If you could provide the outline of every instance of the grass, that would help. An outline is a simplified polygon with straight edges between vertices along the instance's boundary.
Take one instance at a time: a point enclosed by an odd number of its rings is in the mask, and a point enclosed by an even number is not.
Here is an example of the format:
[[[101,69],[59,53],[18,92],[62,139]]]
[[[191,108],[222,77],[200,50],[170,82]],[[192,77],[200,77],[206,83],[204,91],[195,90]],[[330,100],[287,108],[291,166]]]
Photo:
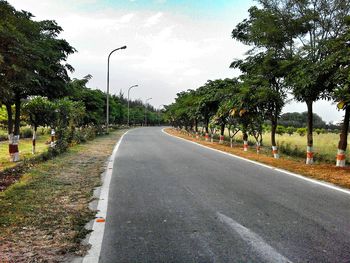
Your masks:
[[[329,133],[325,134],[314,134],[313,138],[314,140],[314,152],[327,156],[330,159],[335,160],[339,138],[339,134]],[[306,136],[301,136],[295,133],[290,136],[288,134],[282,135],[276,135],[277,144],[281,145],[281,144],[285,145],[289,144],[290,145],[306,151]],[[264,133],[263,138],[264,144],[271,146],[270,133]]]
[[[8,143],[7,141],[4,141],[0,142],[0,171],[6,168],[12,167],[16,165],[16,163],[10,162],[9,157],[8,147]],[[29,139],[21,139],[19,143],[19,147],[20,157],[21,160],[25,159],[29,159],[36,156],[32,154],[32,139],[27,138]],[[48,142],[50,138],[49,135],[41,135],[37,137],[36,144],[36,153],[38,154],[43,152],[47,149],[49,145],[45,142]]]
[[[202,144],[203,145],[233,154],[239,156],[266,164],[272,166],[276,167],[319,180],[332,183],[345,188],[350,188],[350,167],[341,168],[339,167],[335,167],[335,163],[330,164],[328,163],[322,163],[311,165],[306,165],[304,159],[298,158],[291,158],[282,155],[280,159],[274,159],[271,155],[271,151],[263,151],[259,154],[257,154],[254,148],[250,147],[248,152],[244,152],[242,149],[242,145],[236,145],[232,148],[227,145],[222,145],[215,142],[206,142],[201,139],[198,140],[190,136],[185,132],[180,132],[173,129],[166,129],[166,132],[179,137]]]
[[[90,142],[72,147],[69,151],[49,161],[37,165],[24,175],[18,183],[12,185],[0,194],[0,262],[60,262],[69,260],[74,255],[83,255],[87,248],[80,242],[87,232],[83,226],[93,218],[95,213],[89,209],[88,205],[92,198],[93,189],[100,184],[100,175],[104,168],[107,158],[111,153],[115,144],[123,132],[123,130],[112,132],[107,136],[101,136]]]
[[[339,139],[339,134],[330,133],[324,134],[319,134],[313,133],[314,146],[315,160],[319,160],[324,162],[335,163]],[[307,140],[306,136],[301,136],[295,132],[292,136],[287,134],[281,135],[276,134],[276,138],[277,144],[282,148],[287,148],[288,152],[299,152],[298,156],[289,156],[292,157],[299,157],[306,158],[306,150]],[[263,134],[263,145],[266,146],[271,147],[271,133],[268,132]],[[235,140],[242,141],[242,135],[240,132],[235,136]],[[254,145],[255,141],[253,137],[250,136],[249,140],[250,144]],[[224,135],[228,136],[228,131],[226,130]],[[350,144],[350,136],[347,143]]]

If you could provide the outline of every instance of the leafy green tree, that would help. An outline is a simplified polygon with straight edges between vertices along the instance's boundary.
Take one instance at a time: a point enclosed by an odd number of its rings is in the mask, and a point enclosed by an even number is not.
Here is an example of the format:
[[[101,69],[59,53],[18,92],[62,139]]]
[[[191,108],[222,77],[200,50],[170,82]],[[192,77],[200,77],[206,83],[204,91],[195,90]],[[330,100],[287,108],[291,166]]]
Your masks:
[[[305,136],[305,135],[307,131],[307,129],[305,128],[299,128],[295,130],[297,131],[296,132],[301,136]]]
[[[23,112],[26,117],[26,121],[33,127],[32,150],[32,153],[35,154],[36,145],[37,129],[40,126],[48,126],[53,118],[54,118],[55,110],[53,103],[49,101],[45,98],[39,96],[30,100],[23,105]]]
[[[327,47],[331,50],[331,55],[327,57],[328,60],[326,64],[329,66],[329,71],[333,73],[331,80],[331,85],[336,86],[332,94],[332,98],[337,102],[337,106],[339,110],[343,110],[344,116],[341,127],[340,140],[339,138],[337,157],[336,165],[341,167],[345,166],[346,153],[348,136],[349,131],[350,111],[350,46],[349,42],[350,34],[350,15],[346,19],[346,29],[340,37],[333,39],[327,43]]]
[[[285,31],[291,32],[289,27],[285,28],[281,26],[281,20],[285,18],[280,17],[266,7],[261,9],[252,6],[249,10],[249,18],[244,20],[236,26],[232,33],[232,37],[248,45],[253,46],[249,53],[251,55],[242,60],[237,60],[232,63],[230,67],[238,68],[244,73],[248,74],[251,80],[255,79],[256,84],[260,85],[261,87],[259,100],[265,104],[266,109],[265,114],[271,123],[271,142],[275,158],[280,157],[277,153],[277,146],[275,137],[278,120],[286,99],[286,86],[284,80],[288,70],[286,61],[290,55],[290,51],[289,42]]]
[[[331,54],[326,46],[327,41],[337,38],[344,33],[346,28],[345,19],[349,14],[350,8],[350,2],[338,0],[332,1],[316,1],[308,0],[304,1],[292,0],[285,0],[277,2],[266,1],[262,1],[265,8],[269,8],[272,12],[291,19],[288,23],[296,24],[295,30],[290,34],[293,43],[294,53],[290,60],[292,66],[290,71],[286,78],[287,82],[291,86],[295,99],[301,102],[305,102],[307,106],[308,117],[307,128],[307,156],[306,163],[309,164],[313,163],[313,103],[318,100],[324,98],[329,99],[328,92],[332,91],[335,86],[329,85],[328,81],[332,73],[329,68],[325,63]],[[280,26],[285,26],[285,23]]]
[[[281,136],[287,132],[285,127],[281,125],[278,125],[276,129],[276,134],[281,135]]]
[[[286,133],[290,135],[290,136],[293,135],[294,132],[296,132],[296,128],[292,126],[290,126],[286,128]]]
[[[218,79],[213,81],[209,79],[203,86],[199,87],[196,91],[199,97],[198,102],[198,110],[201,114],[202,119],[204,123],[205,132],[208,134],[209,132],[209,124],[210,120],[216,113],[219,107],[221,101],[223,100],[227,93],[227,90],[230,89],[230,80],[222,80]]]
[[[66,87],[66,83],[69,78],[67,71],[74,70],[71,66],[65,63],[67,56],[75,51],[65,40],[58,39],[58,34],[63,30],[53,21],[33,21],[33,15],[24,11],[17,11],[5,1],[0,1],[0,12],[2,16],[0,20],[0,62],[2,66],[0,68],[0,84],[3,88],[1,92],[0,102],[6,106],[8,117],[8,130],[10,141],[9,147],[12,158],[16,162],[19,158],[18,146],[20,121],[21,105],[22,100],[30,96],[41,95],[51,98],[62,94]],[[13,119],[12,105],[15,105],[14,120],[13,124]]]
[[[91,75],[87,75],[82,79],[73,79],[69,84],[70,94],[69,98],[74,101],[79,101],[83,103],[86,110],[86,113],[83,120],[83,125],[93,125],[99,128],[105,123],[105,119],[106,97],[104,93],[100,90],[93,90],[86,87],[87,83],[92,77]],[[114,106],[112,100],[110,100],[112,107]]]

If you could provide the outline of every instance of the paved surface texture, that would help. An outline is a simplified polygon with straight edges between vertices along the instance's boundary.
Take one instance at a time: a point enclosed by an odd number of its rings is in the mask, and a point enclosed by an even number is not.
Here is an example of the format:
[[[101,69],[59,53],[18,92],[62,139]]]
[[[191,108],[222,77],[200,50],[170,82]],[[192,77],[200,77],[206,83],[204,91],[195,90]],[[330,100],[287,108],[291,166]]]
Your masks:
[[[125,136],[116,156],[110,188],[107,219],[101,253],[100,262],[287,262],[350,262],[350,195],[306,181],[198,146],[162,133],[160,127],[134,129]]]

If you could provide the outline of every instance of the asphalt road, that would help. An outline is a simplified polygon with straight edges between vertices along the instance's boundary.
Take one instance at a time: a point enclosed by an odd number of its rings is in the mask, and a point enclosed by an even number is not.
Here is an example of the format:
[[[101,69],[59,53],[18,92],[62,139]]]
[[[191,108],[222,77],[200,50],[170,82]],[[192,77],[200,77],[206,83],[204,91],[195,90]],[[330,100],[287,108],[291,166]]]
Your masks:
[[[293,177],[289,175],[222,154],[162,133],[160,128],[136,128],[125,135],[116,156],[110,188],[107,220],[100,258],[100,262],[253,262],[350,262],[350,195],[345,193]]]

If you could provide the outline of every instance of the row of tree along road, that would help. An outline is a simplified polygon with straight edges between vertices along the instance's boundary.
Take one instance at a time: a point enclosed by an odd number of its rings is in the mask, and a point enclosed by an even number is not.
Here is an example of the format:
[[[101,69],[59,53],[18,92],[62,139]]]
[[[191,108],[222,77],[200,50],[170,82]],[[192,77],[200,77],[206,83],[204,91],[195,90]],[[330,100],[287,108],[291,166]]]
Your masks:
[[[350,2],[341,0],[282,0],[278,1],[264,0],[258,0],[258,6],[254,6],[249,9],[249,17],[238,24],[232,32],[232,38],[252,47],[244,59],[232,61],[231,67],[240,69],[242,73],[238,78],[210,80],[198,89],[179,93],[174,103],[166,106],[166,117],[175,126],[193,130],[198,133],[198,125],[204,125],[207,138],[211,127],[220,127],[222,139],[226,126],[230,132],[230,137],[235,135],[240,130],[243,134],[244,145],[247,145],[248,136],[252,135],[256,140],[258,147],[261,142],[263,128],[263,124],[268,122],[271,126],[271,135],[272,151],[275,158],[279,158],[275,135],[281,113],[290,93],[296,101],[306,103],[307,109],[307,147],[306,164],[312,164],[314,160],[313,155],[313,105],[315,101],[322,99],[336,102],[338,109],[344,111],[344,115],[338,148],[336,166],[345,166],[345,153],[347,146],[347,141],[350,113],[350,64]]]
[[[94,134],[102,133],[105,124],[106,108],[106,94],[99,90],[91,90],[85,86],[92,76],[88,75],[82,79],[70,79],[69,73],[74,71],[73,67],[66,62],[69,55],[77,51],[68,42],[58,37],[62,29],[55,21],[48,20],[42,21],[34,21],[32,14],[25,11],[17,11],[6,1],[0,0],[0,110],[5,113],[0,115],[5,120],[0,120],[8,131],[9,147],[10,156],[13,161],[19,161],[19,142],[20,126],[27,124],[33,126],[33,154],[35,150],[36,131],[39,126],[47,126],[52,128],[51,135],[51,144],[64,147],[73,141],[78,141]],[[149,125],[159,123],[159,112],[149,105],[144,105],[141,100],[130,101],[130,123],[142,125],[146,114]],[[110,109],[109,124],[122,124],[127,122],[127,102],[122,93],[110,96]]]

